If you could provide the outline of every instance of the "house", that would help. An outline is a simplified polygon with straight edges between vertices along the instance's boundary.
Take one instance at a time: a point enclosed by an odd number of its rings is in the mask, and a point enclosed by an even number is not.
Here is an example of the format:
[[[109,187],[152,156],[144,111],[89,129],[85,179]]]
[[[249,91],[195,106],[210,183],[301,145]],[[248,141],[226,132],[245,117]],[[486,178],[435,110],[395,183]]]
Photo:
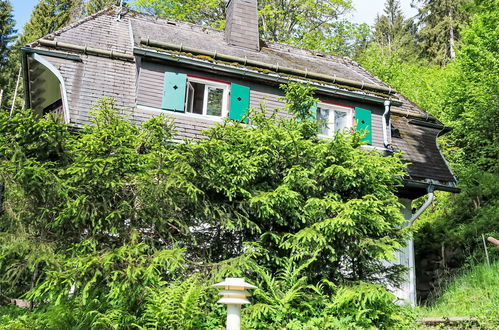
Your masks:
[[[434,190],[457,192],[456,181],[438,147],[435,139],[450,129],[445,126],[352,60],[279,43],[259,40],[257,0],[231,0],[227,5],[227,21],[225,32],[170,19],[159,18],[122,8],[110,8],[76,22],[23,48],[23,61],[26,105],[39,113],[58,112],[69,124],[78,125],[89,122],[89,109],[101,97],[111,95],[133,121],[139,123],[155,115],[167,114],[174,120],[177,128],[177,141],[186,138],[203,138],[202,131],[227,117],[234,120],[244,120],[248,107],[256,107],[263,101],[269,110],[282,107],[280,84],[291,80],[309,83],[317,89],[316,117],[330,123],[321,126],[319,134],[330,136],[341,128],[367,129],[366,148],[374,148],[388,154],[401,150],[409,164],[404,186],[399,192],[400,201],[405,205],[404,213],[408,220],[412,218],[411,201],[427,194],[431,197],[425,205],[429,205]],[[415,286],[414,273],[410,271],[408,284],[397,293],[406,301],[415,302]],[[413,268],[413,252],[411,242],[408,248],[400,252],[399,262]],[[279,115],[289,116],[283,109]]]

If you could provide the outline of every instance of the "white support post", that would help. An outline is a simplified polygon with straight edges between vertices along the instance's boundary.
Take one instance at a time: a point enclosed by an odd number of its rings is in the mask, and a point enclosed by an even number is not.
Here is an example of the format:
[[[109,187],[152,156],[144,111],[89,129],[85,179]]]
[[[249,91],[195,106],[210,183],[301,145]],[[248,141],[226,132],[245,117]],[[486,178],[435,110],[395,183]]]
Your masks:
[[[226,330],[240,330],[240,323],[241,305],[250,303],[246,297],[250,296],[250,293],[245,290],[248,289],[255,289],[256,287],[246,282],[241,278],[226,278],[225,281],[212,285],[214,287],[225,288],[219,294],[223,296],[217,303],[227,304],[227,319]]]
[[[226,329],[229,330],[239,330],[240,328],[240,321],[241,305],[229,304],[227,306],[227,320]]]

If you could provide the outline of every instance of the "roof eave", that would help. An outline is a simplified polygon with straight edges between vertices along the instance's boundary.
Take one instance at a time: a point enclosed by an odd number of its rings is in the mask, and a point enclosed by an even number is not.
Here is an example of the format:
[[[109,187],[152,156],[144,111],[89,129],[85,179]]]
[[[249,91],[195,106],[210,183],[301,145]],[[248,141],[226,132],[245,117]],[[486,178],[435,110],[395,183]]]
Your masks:
[[[348,91],[329,85],[326,83],[322,84],[317,81],[290,75],[284,75],[276,73],[266,73],[243,66],[239,67],[232,66],[228,64],[196,58],[193,58],[183,54],[162,52],[154,50],[135,47],[133,51],[135,55],[143,56],[182,64],[196,66],[201,68],[215,70],[227,73],[236,74],[245,77],[249,77],[264,80],[275,83],[286,83],[290,80],[297,81],[306,82],[320,91],[352,99],[378,104],[383,104],[390,97],[381,97]],[[392,104],[401,105],[400,101],[391,100]]]

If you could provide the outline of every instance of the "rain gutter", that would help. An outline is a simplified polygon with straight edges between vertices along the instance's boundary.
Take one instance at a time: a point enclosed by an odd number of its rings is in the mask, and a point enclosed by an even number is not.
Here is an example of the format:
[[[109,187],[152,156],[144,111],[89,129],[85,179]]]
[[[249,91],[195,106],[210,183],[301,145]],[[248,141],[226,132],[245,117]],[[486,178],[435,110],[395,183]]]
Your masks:
[[[81,62],[82,60],[80,56],[64,53],[50,51],[39,49],[32,48],[28,47],[23,47],[22,46],[21,51],[27,54],[32,54],[30,53],[41,55],[58,58],[67,59],[75,61],[79,61]]]
[[[39,39],[38,43],[43,46],[57,48],[62,49],[66,49],[75,51],[90,55],[94,55],[112,58],[115,59],[121,59],[125,60],[134,61],[135,57],[130,54],[122,52],[110,50],[110,51],[86,46],[82,46],[68,43],[44,39]]]
[[[340,84],[357,88],[363,90],[365,89],[390,95],[395,93],[396,91],[389,87],[380,86],[372,84],[318,73],[305,71],[288,67],[279,66],[279,64],[270,64],[245,58],[222,54],[191,47],[153,40],[146,38],[141,38],[140,43],[146,46],[181,52],[190,53],[197,55],[202,55],[228,62],[235,62],[242,65],[255,67],[288,74],[329,82]]]
[[[434,186],[430,183],[427,188],[427,199],[423,205],[419,208],[409,221],[408,227],[409,226],[411,226],[419,217],[431,204],[433,201],[435,196],[434,193]]]
[[[431,185],[435,191],[436,190],[450,192],[454,193],[458,193],[462,190],[461,189],[455,186],[446,185],[433,182],[434,183],[423,182],[411,180],[403,180],[403,185],[408,188],[424,189],[428,190],[428,187]]]
[[[137,55],[164,60],[177,63],[185,64],[208,69],[234,74],[244,77],[249,77],[261,80],[265,80],[276,83],[288,83],[292,78],[280,76],[276,73],[270,74],[248,69],[244,67],[235,67],[227,64],[217,63],[207,61],[193,58],[179,54],[171,54],[148,49],[138,48],[134,48],[133,53]],[[384,104],[386,98],[369,95],[365,95],[347,91],[336,88],[323,85],[313,81],[310,81],[310,85],[316,88],[317,90],[349,98],[380,104]],[[402,105],[401,102],[391,100],[392,104]]]

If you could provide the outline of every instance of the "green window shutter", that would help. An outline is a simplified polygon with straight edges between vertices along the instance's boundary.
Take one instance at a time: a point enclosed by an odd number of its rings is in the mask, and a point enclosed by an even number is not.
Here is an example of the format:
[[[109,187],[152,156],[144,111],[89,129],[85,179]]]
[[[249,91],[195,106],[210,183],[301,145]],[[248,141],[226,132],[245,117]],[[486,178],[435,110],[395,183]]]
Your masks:
[[[309,111],[308,121],[316,121],[317,119],[317,103],[314,103],[311,107]],[[301,119],[299,118],[296,120],[299,122],[301,122]]]
[[[233,120],[241,121],[242,120],[246,123],[248,123],[248,118],[243,119],[243,117],[247,115],[249,106],[250,96],[250,89],[251,88],[233,83],[231,84],[230,99],[230,103],[229,118]]]
[[[355,108],[355,112],[356,128],[357,131],[363,130],[367,130],[367,133],[363,139],[363,141],[367,142],[367,144],[372,145],[372,126],[371,111],[369,110],[364,109],[360,108]]]
[[[316,121],[317,119],[317,103],[314,103],[312,107],[311,106],[310,111],[309,120],[312,121]]]
[[[176,111],[180,112],[184,112],[185,102],[186,86],[187,76],[186,74],[171,72],[165,72],[164,75],[163,93],[162,104],[162,109]]]

